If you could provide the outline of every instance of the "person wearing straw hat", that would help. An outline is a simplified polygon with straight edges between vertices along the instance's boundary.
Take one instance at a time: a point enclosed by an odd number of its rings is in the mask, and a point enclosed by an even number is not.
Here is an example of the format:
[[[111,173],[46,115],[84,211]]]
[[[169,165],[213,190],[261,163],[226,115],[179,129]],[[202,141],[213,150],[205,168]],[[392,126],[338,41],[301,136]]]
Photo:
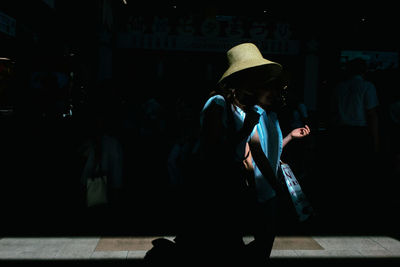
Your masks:
[[[277,202],[276,196],[281,192],[280,184],[276,178],[281,154],[283,147],[292,140],[306,136],[310,133],[308,126],[297,128],[283,138],[279,125],[277,114],[274,112],[285,85],[284,75],[282,66],[278,63],[265,59],[255,45],[250,43],[244,43],[231,49],[227,52],[229,67],[218,82],[219,88],[233,88],[235,97],[233,103],[243,110],[242,119],[245,123],[247,117],[260,118],[247,138],[243,149],[243,143],[238,143],[237,150],[243,157],[245,168],[253,173],[247,181],[250,186],[250,192],[254,191],[255,200],[252,204],[254,209],[250,206],[244,206],[245,210],[250,208],[250,212],[242,209],[243,214],[249,215],[253,219],[243,224],[253,232],[255,240],[246,248],[255,263],[265,263],[269,258],[275,237],[275,229]]]
[[[273,245],[275,239],[277,218],[281,192],[281,186],[277,184],[278,171],[280,164],[280,160],[283,148],[292,140],[302,138],[310,134],[310,130],[307,125],[292,130],[289,134],[284,137],[280,128],[278,119],[277,110],[282,103],[280,98],[284,89],[286,88],[286,82],[283,75],[279,75],[271,79],[266,83],[256,89],[256,94],[258,102],[255,107],[260,116],[260,120],[256,127],[256,131],[251,137],[249,144],[252,159],[256,192],[256,201],[253,218],[249,225],[253,232],[254,236],[254,241],[250,242],[247,247],[254,260],[261,262],[268,261]]]
[[[228,68],[218,81],[215,89],[211,92],[200,113],[200,133],[198,150],[200,165],[194,172],[186,188],[187,199],[193,200],[191,212],[187,214],[189,218],[189,224],[195,223],[194,229],[196,237],[190,245],[194,244],[199,247],[206,244],[209,254],[216,257],[234,262],[245,253],[243,239],[246,210],[245,203],[248,203],[244,191],[250,192],[254,189],[253,164],[250,155],[248,144],[251,138],[256,132],[256,126],[259,122],[260,116],[253,107],[257,104],[256,90],[281,73],[282,66],[275,62],[265,59],[254,43],[243,43],[233,47],[227,51]],[[175,241],[187,248],[185,234],[177,236]],[[264,162],[268,162],[265,154],[255,153],[255,157],[264,156]],[[193,226],[189,225],[191,233],[186,235],[189,239],[193,236]],[[278,186],[272,182],[272,186]]]
[[[235,47],[228,51],[229,67],[222,76],[218,83],[221,88],[234,88],[240,91],[239,95],[244,93],[252,96],[252,103],[247,103],[243,108],[245,118],[249,115],[255,117],[257,113],[259,120],[245,142],[245,152],[250,152],[244,162],[247,169],[252,172],[249,182],[255,198],[251,205],[246,207],[249,211],[243,210],[243,214],[250,215],[248,221],[243,224],[246,229],[244,233],[250,231],[254,236],[255,240],[247,246],[246,252],[252,262],[263,263],[268,260],[275,237],[276,205],[276,194],[281,191],[280,186],[276,178],[276,161],[280,158],[279,148],[283,145],[276,114],[267,114],[263,107],[269,109],[276,104],[276,100],[279,96],[284,85],[281,64],[265,59],[255,45],[250,43],[246,43]],[[264,128],[267,117],[270,121],[268,131]]]

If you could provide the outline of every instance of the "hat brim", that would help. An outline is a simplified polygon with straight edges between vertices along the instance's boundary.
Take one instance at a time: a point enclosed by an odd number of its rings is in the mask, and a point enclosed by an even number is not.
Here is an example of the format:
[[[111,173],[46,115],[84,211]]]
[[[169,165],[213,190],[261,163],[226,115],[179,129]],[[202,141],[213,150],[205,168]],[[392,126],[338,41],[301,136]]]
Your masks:
[[[282,72],[282,66],[278,63],[274,62],[264,59],[260,60],[255,61],[249,61],[241,62],[240,64],[231,66],[227,69],[218,82],[218,84],[223,82],[238,83],[259,83],[266,82],[270,80],[279,76]]]

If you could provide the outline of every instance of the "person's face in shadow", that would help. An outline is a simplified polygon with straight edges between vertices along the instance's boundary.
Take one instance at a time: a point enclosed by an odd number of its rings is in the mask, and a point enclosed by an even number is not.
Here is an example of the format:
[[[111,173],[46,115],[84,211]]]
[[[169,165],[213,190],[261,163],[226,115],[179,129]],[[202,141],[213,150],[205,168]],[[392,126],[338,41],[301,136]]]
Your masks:
[[[268,108],[272,107],[276,102],[278,95],[278,93],[276,89],[268,89],[270,90],[265,90],[261,91],[259,95],[258,102],[261,106]]]
[[[257,95],[249,90],[245,89],[241,89],[239,90],[235,90],[235,97],[238,102],[242,105],[242,109],[245,111],[257,104],[258,100],[257,99]]]
[[[270,110],[277,106],[279,102],[280,94],[280,89],[278,86],[272,85],[266,85],[268,86],[257,89],[256,93],[257,97],[257,104],[267,110]]]

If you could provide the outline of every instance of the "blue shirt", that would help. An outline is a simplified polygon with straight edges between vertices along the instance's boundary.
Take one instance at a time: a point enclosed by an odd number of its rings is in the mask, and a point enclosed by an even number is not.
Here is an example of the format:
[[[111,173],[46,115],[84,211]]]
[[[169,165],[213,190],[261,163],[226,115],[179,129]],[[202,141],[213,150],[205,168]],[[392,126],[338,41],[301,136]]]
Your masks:
[[[271,111],[268,115],[265,110],[258,106],[255,106],[257,111],[260,115],[260,120],[256,127],[259,137],[262,149],[269,161],[272,169],[276,175],[278,170],[282,149],[283,139],[281,130],[276,113],[272,112]],[[264,177],[259,169],[253,160],[255,179],[256,186],[257,196],[259,202],[264,202],[270,199],[276,195],[276,193],[265,177]]]

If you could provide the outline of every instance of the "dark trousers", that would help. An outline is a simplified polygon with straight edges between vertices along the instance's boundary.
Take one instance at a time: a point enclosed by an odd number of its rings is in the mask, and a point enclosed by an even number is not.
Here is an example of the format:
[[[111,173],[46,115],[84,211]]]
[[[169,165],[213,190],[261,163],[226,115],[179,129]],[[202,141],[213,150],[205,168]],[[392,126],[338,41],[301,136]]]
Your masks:
[[[277,211],[278,199],[277,197],[274,197],[263,203],[257,203],[254,212],[254,218],[252,227],[254,235],[254,240],[249,245],[250,254],[252,259],[258,262],[264,262],[268,260],[270,256],[275,238],[276,234]]]

